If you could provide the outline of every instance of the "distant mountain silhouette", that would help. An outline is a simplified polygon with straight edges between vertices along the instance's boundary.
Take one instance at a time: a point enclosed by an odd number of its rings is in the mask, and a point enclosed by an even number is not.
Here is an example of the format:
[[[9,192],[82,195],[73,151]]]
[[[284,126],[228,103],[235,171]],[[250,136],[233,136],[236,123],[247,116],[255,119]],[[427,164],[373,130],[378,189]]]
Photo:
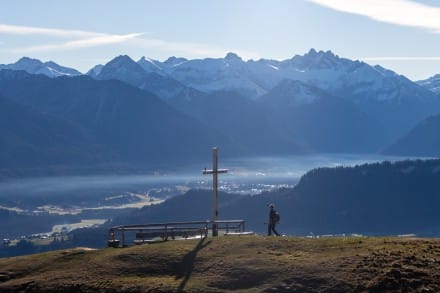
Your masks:
[[[278,120],[279,128],[283,128],[285,132],[315,152],[363,153],[372,152],[378,152],[387,134],[381,124],[367,114],[358,106],[350,100],[333,96],[327,92],[299,81],[284,80],[268,93],[258,99],[266,109],[270,109],[272,119]]]
[[[3,168],[36,167],[51,165],[60,165],[64,164],[75,165],[81,162],[98,163],[102,161],[109,153],[104,146],[98,146],[92,136],[85,130],[69,122],[46,113],[33,110],[1,96],[0,97],[0,149],[2,150],[0,154],[0,164]]]
[[[399,139],[393,144],[383,151],[387,154],[398,155],[416,156],[435,157],[440,157],[440,115],[435,115],[424,120],[417,125],[407,134]]]
[[[221,132],[227,134],[236,143],[248,149],[247,156],[254,155],[295,154],[311,152],[311,150],[301,145],[299,138],[288,133],[281,125],[277,124],[277,119],[261,104],[246,98],[237,93],[233,92],[220,91],[208,94],[200,93],[196,95],[192,94],[180,96],[179,95],[168,101],[168,103],[186,114],[210,125]]]
[[[209,93],[191,93],[184,95],[178,95],[168,101],[170,105],[192,117],[205,121],[223,133],[227,133],[233,140],[252,150],[252,154],[271,155],[325,152],[356,153],[378,152],[383,146],[384,140],[388,134],[381,124],[362,111],[360,107],[349,100],[331,95],[327,92],[299,81],[284,80],[268,93],[255,100],[248,99],[235,92],[222,91]]]
[[[229,139],[220,133],[189,117],[177,111],[155,96],[147,92],[114,80],[100,81],[84,76],[68,78],[62,77],[53,79],[40,75],[31,75],[21,71],[14,71],[2,70],[0,74],[0,93],[6,97],[37,112],[44,113],[84,130],[93,137],[94,141],[117,155],[116,160],[128,161],[142,163],[160,163],[167,164],[175,160],[189,160],[203,157],[209,154],[211,147],[216,145],[221,148],[225,154],[233,155],[237,154],[237,150]],[[76,136],[72,135],[70,139],[75,140]],[[85,143],[90,142],[79,139]]]

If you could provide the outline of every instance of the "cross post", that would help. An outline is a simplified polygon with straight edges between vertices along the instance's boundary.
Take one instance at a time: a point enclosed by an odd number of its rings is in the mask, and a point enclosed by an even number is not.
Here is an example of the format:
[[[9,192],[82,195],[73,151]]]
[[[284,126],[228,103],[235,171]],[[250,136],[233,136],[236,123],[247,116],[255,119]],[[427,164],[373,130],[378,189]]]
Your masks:
[[[213,176],[213,204],[212,225],[212,236],[218,236],[217,222],[218,212],[217,197],[218,199],[218,174],[221,173],[227,173],[229,169],[218,169],[218,152],[217,147],[213,147],[212,152],[213,167],[212,170],[207,170],[206,167],[203,171],[204,176],[205,175],[212,174]]]

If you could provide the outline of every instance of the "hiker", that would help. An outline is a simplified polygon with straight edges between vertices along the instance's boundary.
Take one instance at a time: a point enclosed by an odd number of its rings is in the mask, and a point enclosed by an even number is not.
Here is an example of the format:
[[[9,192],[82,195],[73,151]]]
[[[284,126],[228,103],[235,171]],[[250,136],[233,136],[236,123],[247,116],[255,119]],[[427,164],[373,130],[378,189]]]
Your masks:
[[[279,214],[275,209],[273,204],[271,204],[269,205],[270,209],[268,227],[268,236],[272,236],[272,231],[275,235],[280,236],[280,234],[276,231],[275,227],[280,218]]]

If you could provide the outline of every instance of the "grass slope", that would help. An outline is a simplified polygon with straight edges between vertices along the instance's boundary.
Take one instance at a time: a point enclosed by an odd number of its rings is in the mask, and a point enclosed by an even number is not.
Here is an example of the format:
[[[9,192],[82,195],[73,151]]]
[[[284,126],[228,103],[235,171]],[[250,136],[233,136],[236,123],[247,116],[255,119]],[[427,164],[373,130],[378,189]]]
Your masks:
[[[368,238],[330,238],[312,239],[283,237],[245,236],[247,237],[222,237],[215,239],[177,241],[137,246],[121,249],[110,248],[99,250],[74,249],[6,259],[0,259],[0,292],[15,291],[117,291],[176,292],[180,291],[195,292],[221,292],[235,290],[246,292],[300,292],[329,291],[333,292],[356,291],[403,291],[440,292],[440,239]]]

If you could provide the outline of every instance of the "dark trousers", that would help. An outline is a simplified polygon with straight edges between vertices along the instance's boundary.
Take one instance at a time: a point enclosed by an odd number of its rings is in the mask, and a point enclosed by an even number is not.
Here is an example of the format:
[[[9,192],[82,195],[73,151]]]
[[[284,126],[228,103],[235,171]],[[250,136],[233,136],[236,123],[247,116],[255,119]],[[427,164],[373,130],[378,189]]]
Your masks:
[[[275,222],[271,221],[268,224],[268,236],[271,236],[272,235],[272,231],[275,235],[279,236],[280,235],[276,230],[275,228],[276,224]]]

